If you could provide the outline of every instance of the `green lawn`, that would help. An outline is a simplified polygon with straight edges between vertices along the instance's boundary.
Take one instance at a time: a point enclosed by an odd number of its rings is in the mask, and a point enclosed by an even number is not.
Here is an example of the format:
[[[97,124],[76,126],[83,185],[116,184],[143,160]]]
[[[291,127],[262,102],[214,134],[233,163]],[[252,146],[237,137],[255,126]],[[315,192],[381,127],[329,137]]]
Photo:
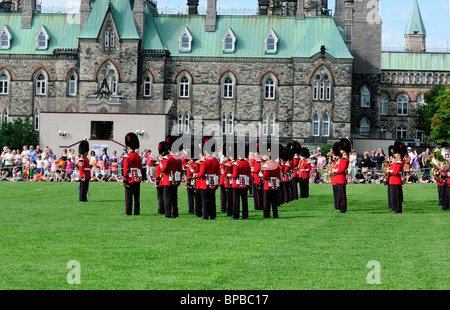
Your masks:
[[[141,186],[141,216],[120,216],[124,211],[124,188],[118,183],[91,183],[88,203],[78,203],[77,183],[22,183],[0,182],[1,204],[0,289],[63,290],[131,289],[162,290],[330,290],[342,289],[369,290],[375,289],[396,290],[448,289],[450,282],[449,228],[450,212],[443,212],[437,205],[437,185],[412,184],[404,186],[404,214],[394,214],[387,209],[386,187],[382,185],[348,185],[348,213],[342,214],[334,210],[331,185],[315,185],[310,188],[310,198],[283,205],[279,210],[280,219],[263,219],[262,211],[253,211],[253,200],[249,198],[250,216],[248,220],[232,221],[218,210],[218,218],[214,221],[203,221],[187,213],[186,189],[179,187],[179,219],[167,219],[157,213],[156,189],[149,183]],[[66,265],[73,260],[78,261],[81,268],[81,285],[68,284],[67,275],[72,269]],[[367,275],[373,269],[366,267],[369,261],[379,261],[381,284],[368,284]]]

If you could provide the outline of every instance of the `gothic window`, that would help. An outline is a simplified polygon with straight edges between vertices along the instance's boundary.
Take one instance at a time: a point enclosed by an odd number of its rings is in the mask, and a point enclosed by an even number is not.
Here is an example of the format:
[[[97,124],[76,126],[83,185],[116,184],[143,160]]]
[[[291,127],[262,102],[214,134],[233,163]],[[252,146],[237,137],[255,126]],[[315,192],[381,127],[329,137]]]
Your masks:
[[[422,79],[421,80],[422,84],[426,84],[427,82],[427,78],[425,73],[422,74]]]
[[[323,133],[322,131],[323,136],[328,137],[330,134],[330,122],[328,114],[325,114],[323,120]]]
[[[370,122],[365,118],[363,118],[360,125],[360,133],[363,134],[368,134],[370,131]]]
[[[313,118],[313,136],[319,136],[320,134],[320,122],[319,117],[317,113],[316,112]]]
[[[189,115],[186,111],[184,118],[184,131],[185,133],[189,133],[190,131],[190,124],[189,119]]]
[[[227,126],[227,118],[225,114],[223,114],[222,117],[222,134],[226,134],[227,132],[226,128]]]
[[[76,96],[77,92],[77,77],[75,73],[73,73],[70,75],[69,82],[69,86],[68,90],[69,96]]]
[[[399,73],[397,78],[397,82],[399,83],[403,83],[403,74],[401,73]]]
[[[8,112],[5,108],[3,111],[3,115],[1,119],[3,123],[7,123],[8,121]]]
[[[361,107],[370,107],[370,94],[371,96],[369,89],[368,90],[367,86],[363,86],[361,90]]]
[[[275,135],[275,116],[272,114],[270,118],[269,128],[269,132],[271,136]]]
[[[44,26],[41,26],[36,34],[35,38],[36,40],[36,49],[43,50],[47,49],[48,47],[49,36],[47,32],[46,31]]]
[[[34,115],[34,130],[39,130],[40,123],[39,122],[40,114],[38,109],[36,109]]]
[[[397,127],[396,134],[396,138],[399,139],[406,139],[407,135],[407,132],[406,125],[398,125]]]
[[[0,78],[0,95],[7,95],[9,90],[8,89],[9,85],[8,81],[9,82],[8,76],[4,73],[1,73]]]
[[[116,67],[114,66],[112,62],[108,61],[106,61],[102,66],[99,71],[98,78],[99,88],[103,86],[105,82],[110,94],[116,95],[118,92],[118,71]]]
[[[229,134],[233,134],[234,126],[233,127],[234,122],[233,121],[233,117],[231,113],[230,112],[228,119],[228,132]]]
[[[44,74],[42,73],[41,73],[37,75],[36,82],[36,95],[46,95],[47,91],[47,80]]]
[[[268,33],[266,35],[264,41],[265,39],[265,52],[269,54],[273,54],[277,53],[277,50],[278,38],[273,30],[274,29],[270,29]]]
[[[408,98],[406,95],[402,95],[397,98],[397,115],[408,115]]]
[[[226,52],[231,53],[235,52],[235,46],[236,38],[234,34],[231,29],[229,27],[222,38],[223,46],[223,52],[228,53]]]
[[[228,99],[232,99],[234,96],[234,82],[232,78],[228,74],[223,80],[222,91],[223,89],[223,95],[222,93],[223,98]]]
[[[272,100],[275,99],[275,85],[274,80],[270,77],[266,79],[264,86],[264,99],[268,100]]]
[[[179,52],[184,53],[190,53],[192,49],[192,44],[193,38],[189,31],[185,26],[183,30],[180,34],[178,39],[179,41]]]
[[[185,74],[180,78],[179,83],[179,97],[182,98],[189,98],[189,84],[190,84],[188,79]]]
[[[12,37],[6,25],[0,30],[0,48],[3,49],[8,49],[10,48],[10,44]]]
[[[386,78],[386,82],[389,83],[391,82],[391,73],[387,73]]]
[[[268,135],[268,115],[266,115],[268,114],[264,115],[263,122],[263,135]]]
[[[389,102],[387,97],[386,96],[382,96],[380,99],[380,115],[388,115],[388,102]]]
[[[407,73],[405,73],[403,77],[404,83],[409,83],[409,74]]]
[[[145,76],[143,84],[143,93],[144,97],[151,97],[152,95],[152,78],[150,74],[148,72]]]
[[[422,83],[421,82],[421,77],[420,73],[417,73],[416,76],[416,84]]]
[[[434,76],[433,80],[434,84],[439,84],[439,75],[438,74],[434,74]]]
[[[105,47],[109,47],[110,45],[110,39],[109,32],[106,32],[105,35]]]
[[[183,125],[183,117],[182,113],[179,113],[178,116],[177,131],[177,132],[181,134],[182,133]]]
[[[313,90],[313,100],[316,101],[320,100],[321,101],[331,101],[332,86],[330,80],[330,76],[328,72],[324,69],[320,69],[314,76],[314,81],[312,82]]]

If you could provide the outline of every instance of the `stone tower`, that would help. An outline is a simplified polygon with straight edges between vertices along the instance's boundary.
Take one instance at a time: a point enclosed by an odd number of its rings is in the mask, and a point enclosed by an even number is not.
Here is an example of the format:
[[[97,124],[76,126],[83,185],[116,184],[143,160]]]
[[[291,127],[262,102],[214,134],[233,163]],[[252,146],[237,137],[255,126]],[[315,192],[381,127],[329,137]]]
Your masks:
[[[419,1],[415,0],[414,3],[413,9],[410,16],[405,33],[405,52],[426,52],[426,30],[422,18],[418,2]]]
[[[258,0],[258,15],[270,15],[293,16],[297,16],[297,18],[302,19],[306,16],[315,16],[324,14],[328,14],[328,0]]]

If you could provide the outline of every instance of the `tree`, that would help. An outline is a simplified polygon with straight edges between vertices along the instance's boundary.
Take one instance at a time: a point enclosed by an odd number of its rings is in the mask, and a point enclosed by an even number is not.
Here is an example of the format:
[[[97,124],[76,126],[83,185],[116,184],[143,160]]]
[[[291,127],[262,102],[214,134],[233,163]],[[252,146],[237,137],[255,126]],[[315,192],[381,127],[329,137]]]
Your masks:
[[[12,149],[21,149],[25,145],[38,145],[38,139],[33,132],[32,122],[29,116],[24,119],[20,118],[15,119],[14,122],[2,123],[0,130],[0,146],[8,146]]]
[[[435,100],[435,102],[438,107],[436,113],[432,116],[431,123],[431,132],[429,138],[439,144],[441,144],[444,142],[450,142],[450,90],[448,85],[447,87],[439,91],[438,95]]]
[[[445,91],[445,85],[440,85],[433,88],[428,92],[424,93],[424,100],[427,104],[420,107],[418,109],[417,115],[415,119],[415,123],[417,130],[423,131],[427,136],[430,136],[432,130],[431,125],[433,117],[439,109],[439,104],[435,101],[439,96],[440,92]]]

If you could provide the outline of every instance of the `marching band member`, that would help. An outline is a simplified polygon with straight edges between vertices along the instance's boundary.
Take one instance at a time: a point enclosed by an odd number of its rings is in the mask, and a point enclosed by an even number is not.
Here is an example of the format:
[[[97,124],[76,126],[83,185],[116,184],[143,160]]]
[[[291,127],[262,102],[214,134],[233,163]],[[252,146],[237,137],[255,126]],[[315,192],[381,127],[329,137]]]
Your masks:
[[[195,212],[195,177],[194,179],[195,167],[192,165],[194,164],[194,160],[193,159],[189,159],[186,164],[186,175],[185,186],[187,191],[188,205],[188,213],[190,214],[194,214]]]
[[[140,215],[140,185],[142,177],[142,161],[140,156],[135,152],[139,147],[139,139],[135,133],[128,133],[125,137],[125,144],[127,147],[128,154],[125,155],[123,161],[123,184],[125,187],[125,201],[126,211],[123,215],[132,215],[133,207],[133,198],[134,200],[134,215]]]
[[[351,149],[351,142],[347,139],[341,139],[339,145],[340,152],[342,155],[338,162],[336,163],[335,168],[335,179],[337,199],[337,205],[341,213],[347,212],[347,198],[346,194],[347,176],[347,171],[349,163],[348,155]]]
[[[229,161],[230,160],[226,158],[226,145],[224,145],[223,150],[223,155],[224,155],[223,159],[220,164],[219,186],[220,190],[220,199],[221,211],[222,213],[226,213],[227,207],[227,190],[226,185],[227,187],[226,180],[226,176],[228,172],[228,168],[226,165]]]
[[[157,188],[158,210],[157,214],[164,214],[164,189],[161,183],[162,172],[161,171],[161,157],[167,150],[166,142],[164,141],[159,143],[158,147],[158,151],[159,155],[157,157],[157,161],[155,164],[155,187]]]
[[[88,141],[84,140],[80,143],[78,152],[82,157],[78,160],[79,172],[80,188],[79,197],[79,201],[87,202],[87,195],[89,188],[89,184],[91,177],[91,170],[89,160],[87,157],[89,150],[89,145]]]
[[[309,158],[310,154],[308,149],[303,147],[300,154],[301,158],[299,162],[298,167],[299,171],[298,176],[300,184],[300,198],[308,198],[309,196],[309,183],[311,167],[311,162],[310,164]]]
[[[334,169],[339,161],[341,156],[339,145],[340,145],[340,142],[336,142],[333,146],[332,151],[328,154],[327,155],[329,158],[329,166],[334,166],[328,169],[330,174],[329,178],[330,178],[333,190],[334,202],[334,207],[336,210],[339,209],[338,200],[337,189],[337,185],[335,176]]]
[[[249,215],[248,214],[248,190],[250,183],[250,179],[251,175],[249,163],[245,159],[246,156],[242,154],[241,155],[242,151],[246,151],[244,144],[237,144],[236,148],[238,160],[233,163],[232,168],[232,173],[230,177],[233,181],[232,183],[233,193],[233,215],[232,219],[239,219],[240,215],[240,203],[242,199],[242,219],[247,219]]]
[[[402,142],[396,141],[393,148],[394,157],[395,161],[391,164],[389,172],[390,198],[390,203],[392,210],[396,213],[402,213],[403,192],[402,188],[403,182],[402,174],[404,163],[403,159],[407,152],[406,146]]]
[[[263,210],[262,196],[261,183],[262,183],[260,179],[259,172],[260,174],[262,164],[262,160],[258,152],[255,153],[255,157],[253,160],[253,164],[251,165],[252,181],[253,192],[254,202],[254,210]]]
[[[294,195],[294,199],[297,200],[299,199],[299,184],[300,186],[299,170],[300,154],[302,149],[300,144],[298,142],[294,142],[293,150],[294,154],[293,163],[293,184],[294,188],[293,193]]]
[[[263,158],[265,161],[261,168],[262,170],[260,173],[261,178],[261,182],[264,184],[263,189],[263,199],[264,209],[263,218],[270,218],[271,208],[273,213],[273,218],[279,218],[278,211],[279,202],[278,195],[278,191],[280,187],[281,179],[281,173],[279,163],[272,161],[270,157],[264,154]]]

